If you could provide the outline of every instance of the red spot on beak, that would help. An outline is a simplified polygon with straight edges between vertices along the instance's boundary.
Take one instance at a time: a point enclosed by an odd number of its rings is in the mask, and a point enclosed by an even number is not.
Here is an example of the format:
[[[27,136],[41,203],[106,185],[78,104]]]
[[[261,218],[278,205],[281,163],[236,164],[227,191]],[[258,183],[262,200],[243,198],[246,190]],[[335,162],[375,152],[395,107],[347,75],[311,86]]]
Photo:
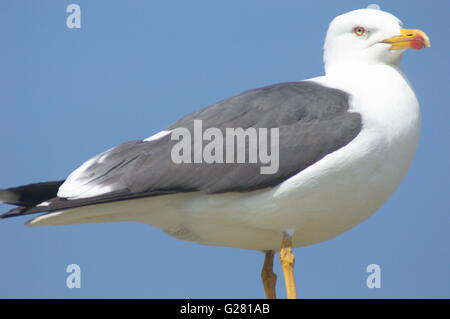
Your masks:
[[[410,45],[412,49],[418,50],[422,49],[427,46],[425,38],[421,35],[420,34],[416,34],[410,42]]]

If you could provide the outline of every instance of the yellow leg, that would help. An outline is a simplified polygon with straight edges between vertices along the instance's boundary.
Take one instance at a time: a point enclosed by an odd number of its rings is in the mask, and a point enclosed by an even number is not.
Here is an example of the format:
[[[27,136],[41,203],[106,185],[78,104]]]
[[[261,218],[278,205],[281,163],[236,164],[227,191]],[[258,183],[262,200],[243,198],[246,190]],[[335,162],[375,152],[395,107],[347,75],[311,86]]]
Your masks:
[[[288,233],[283,233],[283,236],[281,244],[280,254],[280,258],[283,272],[285,281],[287,296],[288,299],[297,299],[295,280],[294,272],[294,268],[295,258],[292,252],[292,238]]]
[[[273,271],[273,263],[275,251],[265,251],[265,257],[261,275],[266,297],[268,299],[276,299],[276,284],[277,276]]]

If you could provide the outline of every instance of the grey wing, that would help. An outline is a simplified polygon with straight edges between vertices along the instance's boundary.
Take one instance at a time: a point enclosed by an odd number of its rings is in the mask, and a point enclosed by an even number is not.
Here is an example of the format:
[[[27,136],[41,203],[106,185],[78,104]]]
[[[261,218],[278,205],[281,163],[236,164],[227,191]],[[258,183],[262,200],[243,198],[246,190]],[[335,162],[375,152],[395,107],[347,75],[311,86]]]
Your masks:
[[[234,192],[242,192],[275,186],[318,161],[328,154],[344,146],[357,136],[362,127],[361,114],[349,112],[349,95],[342,91],[325,87],[313,82],[304,81],[283,83],[247,91],[193,113],[181,119],[169,127],[166,131],[172,131],[183,126],[193,134],[193,120],[202,120],[203,132],[208,128],[217,128],[223,133],[228,128],[267,128],[279,128],[279,169],[273,174],[261,174],[261,167],[265,165],[259,160],[255,163],[187,163],[175,164],[171,157],[171,150],[178,141],[172,140],[170,134],[152,141],[134,141],[125,143],[95,157],[86,163],[68,178],[60,189],[59,196],[70,198],[66,201],[86,205],[92,203],[188,191],[200,191],[208,193]],[[248,142],[245,150],[249,152]]]

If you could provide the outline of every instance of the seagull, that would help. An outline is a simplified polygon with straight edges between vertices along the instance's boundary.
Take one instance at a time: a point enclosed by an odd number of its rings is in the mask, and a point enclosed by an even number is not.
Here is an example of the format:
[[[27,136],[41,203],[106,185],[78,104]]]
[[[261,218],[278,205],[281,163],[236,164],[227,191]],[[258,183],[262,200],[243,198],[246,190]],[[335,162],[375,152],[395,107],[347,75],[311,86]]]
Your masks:
[[[294,270],[295,258],[292,249],[328,240],[356,226],[378,210],[398,186],[406,173],[415,152],[419,136],[420,120],[419,104],[414,91],[400,67],[401,57],[406,50],[430,47],[430,40],[422,30],[404,29],[400,20],[390,13],[372,7],[352,11],[335,17],[329,25],[324,44],[324,59],[325,75],[301,81],[281,83],[249,90],[197,111],[179,120],[166,129],[147,138],[124,143],[89,159],[64,180],[38,183],[0,190],[0,202],[17,205],[0,218],[42,213],[28,222],[27,226],[44,226],[129,221],[149,224],[176,238],[206,245],[223,246],[262,251],[265,255],[261,275],[266,298],[276,298],[276,275],[273,271],[274,254],[279,253],[288,298],[297,298]],[[244,134],[239,143],[227,139],[231,129]],[[232,152],[244,152],[244,157]]]

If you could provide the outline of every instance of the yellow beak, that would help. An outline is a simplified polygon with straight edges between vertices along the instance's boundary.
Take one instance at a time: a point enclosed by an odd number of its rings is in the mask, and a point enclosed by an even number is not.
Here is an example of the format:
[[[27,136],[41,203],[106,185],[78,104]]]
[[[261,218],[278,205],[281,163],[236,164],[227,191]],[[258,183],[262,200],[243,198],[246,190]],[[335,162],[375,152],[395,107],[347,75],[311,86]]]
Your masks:
[[[416,29],[400,29],[401,35],[399,36],[392,37],[381,42],[384,43],[391,44],[390,50],[395,50],[412,48],[413,49],[419,50],[426,47],[427,48],[431,47],[430,41],[427,35],[423,31]]]

